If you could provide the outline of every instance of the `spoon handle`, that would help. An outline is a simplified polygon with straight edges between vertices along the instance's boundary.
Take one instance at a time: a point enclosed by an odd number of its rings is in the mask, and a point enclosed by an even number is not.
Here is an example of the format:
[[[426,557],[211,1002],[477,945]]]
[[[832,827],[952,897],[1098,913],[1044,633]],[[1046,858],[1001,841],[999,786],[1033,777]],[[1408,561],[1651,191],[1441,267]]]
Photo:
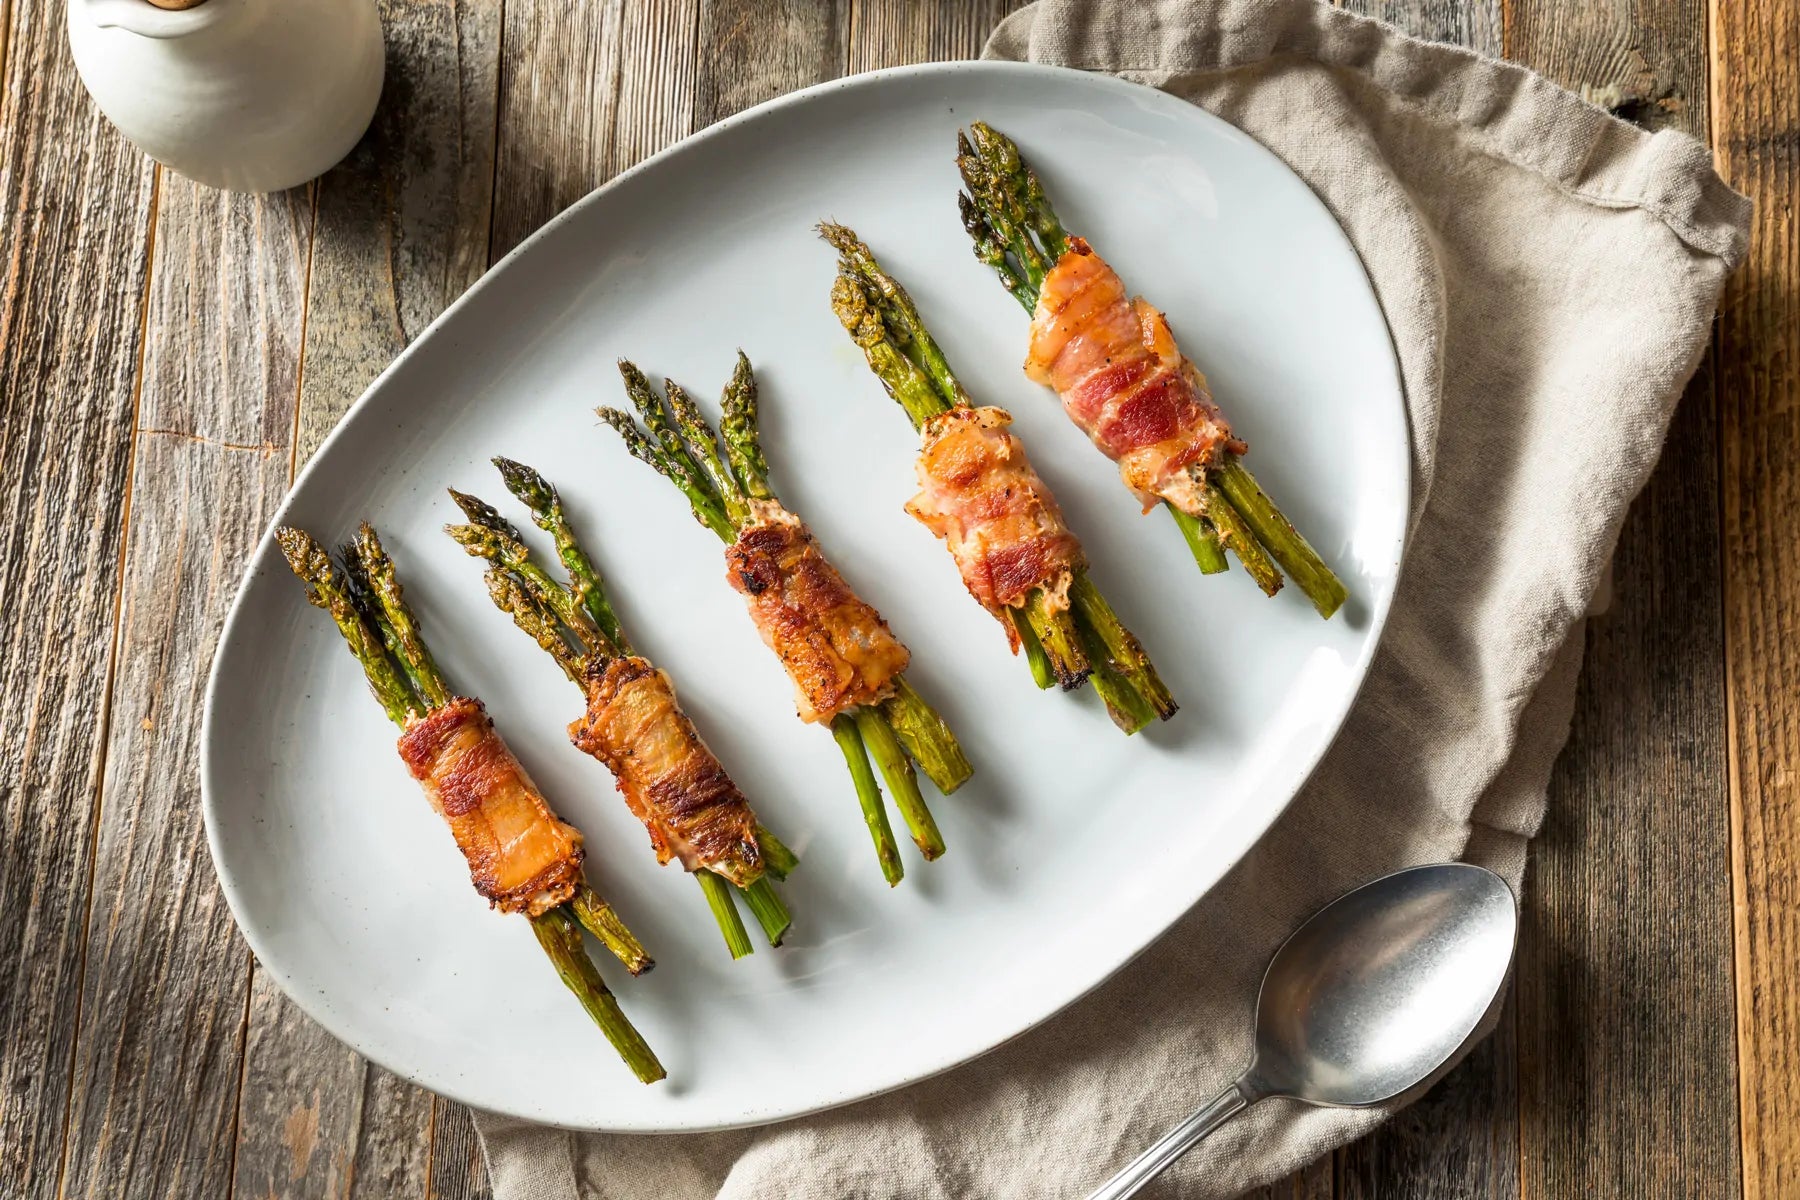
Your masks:
[[[1206,1136],[1251,1104],[1241,1078],[1148,1148],[1110,1180],[1091,1194],[1087,1200],[1122,1200],[1133,1195]]]

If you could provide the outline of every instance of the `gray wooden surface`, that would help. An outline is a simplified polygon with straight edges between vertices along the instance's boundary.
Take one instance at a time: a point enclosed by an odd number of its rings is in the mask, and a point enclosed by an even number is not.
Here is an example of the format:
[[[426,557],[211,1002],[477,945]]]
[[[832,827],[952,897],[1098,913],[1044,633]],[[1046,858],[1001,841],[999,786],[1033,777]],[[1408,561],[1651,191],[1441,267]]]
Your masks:
[[[773,95],[851,71],[975,54],[1007,3],[885,0],[383,0],[390,71],[376,125],[348,161],[312,185],[270,198],[225,197],[153,167],[122,143],[85,100],[66,54],[61,4],[9,0],[0,19],[0,808],[0,1197],[477,1197],[487,1193],[469,1115],[361,1061],[300,1016],[256,967],[224,908],[203,845],[195,761],[202,684],[242,564],[296,469],[380,368],[495,259],[592,186],[689,132]],[[1633,121],[1711,138],[1728,177],[1763,201],[1751,265],[1733,282],[1714,349],[1677,415],[1665,461],[1626,522],[1611,612],[1593,621],[1573,739],[1555,775],[1549,821],[1533,852],[1518,986],[1498,1035],[1426,1099],[1373,1136],[1267,1191],[1269,1198],[1800,1195],[1800,927],[1794,883],[1800,863],[1800,719],[1787,651],[1800,595],[1800,537],[1795,534],[1799,236],[1792,215],[1800,24],[1791,0],[1377,0],[1353,5],[1419,33],[1524,61]]]

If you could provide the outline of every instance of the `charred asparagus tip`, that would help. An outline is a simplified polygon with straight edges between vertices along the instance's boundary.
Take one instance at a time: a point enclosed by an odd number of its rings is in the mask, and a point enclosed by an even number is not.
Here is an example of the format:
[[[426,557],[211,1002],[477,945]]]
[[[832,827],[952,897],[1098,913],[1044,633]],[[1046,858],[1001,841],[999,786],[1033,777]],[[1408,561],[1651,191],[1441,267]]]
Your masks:
[[[611,605],[598,570],[578,540],[564,510],[557,490],[533,467],[502,457],[492,460],[501,473],[510,492],[530,509],[534,523],[553,537],[558,556],[568,575],[569,587],[578,608],[587,615],[614,650],[621,654],[633,653],[621,624]]]
[[[583,656],[571,645],[559,627],[555,614],[535,597],[510,573],[498,566],[493,566],[483,575],[490,598],[497,608],[511,616],[514,623],[554,659],[573,682],[582,683],[585,667]]]
[[[362,667],[373,694],[391,720],[404,727],[412,717],[423,715],[427,707],[410,679],[389,652],[383,640],[362,613],[348,589],[348,583],[321,544],[304,530],[285,526],[277,530],[277,540],[293,572],[305,583],[308,602],[327,611],[352,654]]]
[[[368,521],[362,521],[354,541],[356,562],[384,618],[383,633],[391,636],[390,652],[399,660],[427,708],[436,709],[450,700],[450,690],[424,638],[417,619],[406,599],[394,563],[383,547],[378,532]]]
[[[519,536],[518,530],[492,506],[478,497],[448,487],[450,496],[470,522],[517,540]]]
[[[546,512],[558,503],[559,498],[554,488],[534,469],[517,461],[501,456],[495,456],[491,460],[502,476],[505,485],[512,494],[536,514]]]
[[[276,539],[293,573],[308,585],[306,594],[310,603],[321,608],[328,607],[327,601],[317,589],[320,584],[330,584],[333,571],[330,555],[321,544],[306,531],[292,527],[282,526],[277,529]]]
[[[490,526],[482,524],[450,524],[443,527],[445,532],[471,556],[495,560],[507,558],[505,542],[510,539],[508,535]]]

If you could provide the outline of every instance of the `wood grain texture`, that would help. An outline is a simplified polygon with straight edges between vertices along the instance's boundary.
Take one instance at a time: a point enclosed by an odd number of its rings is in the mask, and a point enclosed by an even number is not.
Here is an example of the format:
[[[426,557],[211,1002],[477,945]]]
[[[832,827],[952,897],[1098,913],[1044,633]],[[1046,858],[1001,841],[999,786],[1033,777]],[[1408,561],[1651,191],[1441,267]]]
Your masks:
[[[1390,23],[1415,37],[1460,45],[1489,55],[1498,56],[1505,52],[1505,23],[1502,0],[1342,0],[1341,6],[1351,11]],[[1581,0],[1570,0],[1571,6]]]
[[[296,461],[303,465],[337,420],[389,362],[488,268],[501,34],[501,0],[383,0],[382,12],[387,43],[387,76],[372,126],[347,160],[318,181],[318,224],[307,303],[307,324]]]
[[[1800,603],[1800,456],[1800,230],[1794,215],[1795,180],[1800,173],[1800,15],[1784,0],[1714,0],[1712,38],[1714,145],[1725,178],[1757,202],[1748,261],[1728,285],[1715,340],[1721,452],[1726,644],[1731,707],[1733,855],[1740,1112],[1745,1200],[1769,1200],[1800,1194],[1800,722],[1796,710],[1800,649],[1793,634]]]
[[[855,0],[852,4],[848,73],[914,63],[976,58],[993,28],[1010,12],[1024,5],[1016,0]]]
[[[1661,465],[1630,513],[1615,557],[1612,606],[1591,621],[1571,740],[1552,781],[1547,821],[1535,845],[1518,972],[1522,1183],[1526,1196],[1727,1194],[1738,1176],[1736,1103],[1731,1091],[1732,1026],[1729,886],[1721,872],[1695,867],[1729,860],[1729,840],[1717,500],[1719,465],[1710,373],[1703,368],[1680,406]],[[1672,127],[1707,136],[1704,0],[1610,0],[1606,3],[1515,4],[1508,9],[1509,55],[1648,128]]]
[[[849,4],[843,0],[836,2],[801,0],[703,0],[697,41],[696,98],[693,115],[696,130],[770,98],[837,77],[843,72],[848,55]]]
[[[81,89],[67,55],[60,7],[15,0],[0,7],[0,44],[6,48],[0,103],[0,914],[0,1191],[11,1198],[52,1197],[57,1192],[77,1025],[95,806],[102,783],[123,515],[127,502],[141,313],[153,207],[153,170],[101,123]]]
[[[209,864],[199,806],[198,746],[204,687],[214,645],[248,555],[285,490],[298,374],[302,301],[311,204],[304,190],[268,197],[227,197],[164,173],[159,190],[156,257],[144,326],[145,348],[106,775],[101,801],[64,1195],[96,1198],[225,1195],[229,1188],[249,963]]]
[[[304,1200],[325,1195],[338,1200],[422,1200],[428,1193],[434,1097],[364,1060],[300,1012],[259,970],[253,984],[247,1019],[232,1195],[252,1200]]]
[[[495,197],[491,257],[498,258],[556,214],[623,169],[686,135],[693,126],[699,0],[585,3],[581,0],[509,0],[505,7]]]
[[[153,174],[86,106],[62,48],[61,9],[38,0],[0,1],[0,472],[0,904],[26,918],[0,922],[0,1196],[69,1196],[476,1197],[488,1194],[468,1113],[399,1082],[337,1045],[249,969],[199,847],[193,760],[199,685],[243,558],[288,478],[377,371],[492,260],[596,184],[689,131],[776,94],[849,70],[974,55],[1008,5],[1001,0],[608,0],[385,0],[389,78],[373,134],[310,195],[229,201],[169,179],[150,279]],[[1789,0],[1714,0],[1713,133],[1729,177],[1762,200],[1753,261],[1729,294],[1715,373],[1699,380],[1678,414],[1670,454],[1632,515],[1620,546],[1615,609],[1592,625],[1574,741],[1557,772],[1545,838],[1534,848],[1520,991],[1498,1035],[1421,1104],[1374,1136],[1256,1198],[1734,1194],[1738,1129],[1725,1064],[1731,1057],[1727,840],[1735,865],[1741,1139],[1747,1200],[1800,1194],[1800,834],[1790,638],[1796,583],[1795,368],[1800,252],[1791,218],[1800,38]],[[1700,0],[1356,0],[1348,5],[1426,35],[1524,59],[1631,120],[1704,132],[1709,104]],[[140,318],[148,322],[143,421],[131,448]]]
[[[1704,139],[1708,133],[1707,109],[1708,77],[1705,0],[1585,0],[1581,2],[1525,3],[1515,0],[1508,4],[1508,56],[1543,73],[1583,97],[1646,129],[1676,128]]]
[[[439,1098],[436,1104],[431,1141],[431,1176],[428,1191],[429,1200],[489,1200],[492,1194],[487,1177],[480,1141],[468,1108]]]
[[[304,358],[292,460],[302,465],[346,409],[398,352],[487,269],[501,28],[501,0],[387,0],[382,7],[387,44],[387,76],[373,125],[348,159],[319,181],[306,308]],[[473,1134],[464,1112],[364,1061],[306,1018],[258,971],[253,981],[239,1117],[234,1195],[251,1198],[475,1196],[482,1181],[467,1169],[466,1139]],[[450,1168],[440,1173],[433,1158],[443,1111],[467,1132]]]

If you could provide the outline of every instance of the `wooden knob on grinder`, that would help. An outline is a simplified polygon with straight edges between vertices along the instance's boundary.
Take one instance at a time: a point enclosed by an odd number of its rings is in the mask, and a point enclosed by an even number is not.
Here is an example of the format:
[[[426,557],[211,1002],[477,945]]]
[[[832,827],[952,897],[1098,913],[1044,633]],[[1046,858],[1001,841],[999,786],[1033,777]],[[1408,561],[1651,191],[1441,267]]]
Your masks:
[[[185,10],[195,7],[204,2],[204,0],[147,0],[153,6],[166,10]]]

